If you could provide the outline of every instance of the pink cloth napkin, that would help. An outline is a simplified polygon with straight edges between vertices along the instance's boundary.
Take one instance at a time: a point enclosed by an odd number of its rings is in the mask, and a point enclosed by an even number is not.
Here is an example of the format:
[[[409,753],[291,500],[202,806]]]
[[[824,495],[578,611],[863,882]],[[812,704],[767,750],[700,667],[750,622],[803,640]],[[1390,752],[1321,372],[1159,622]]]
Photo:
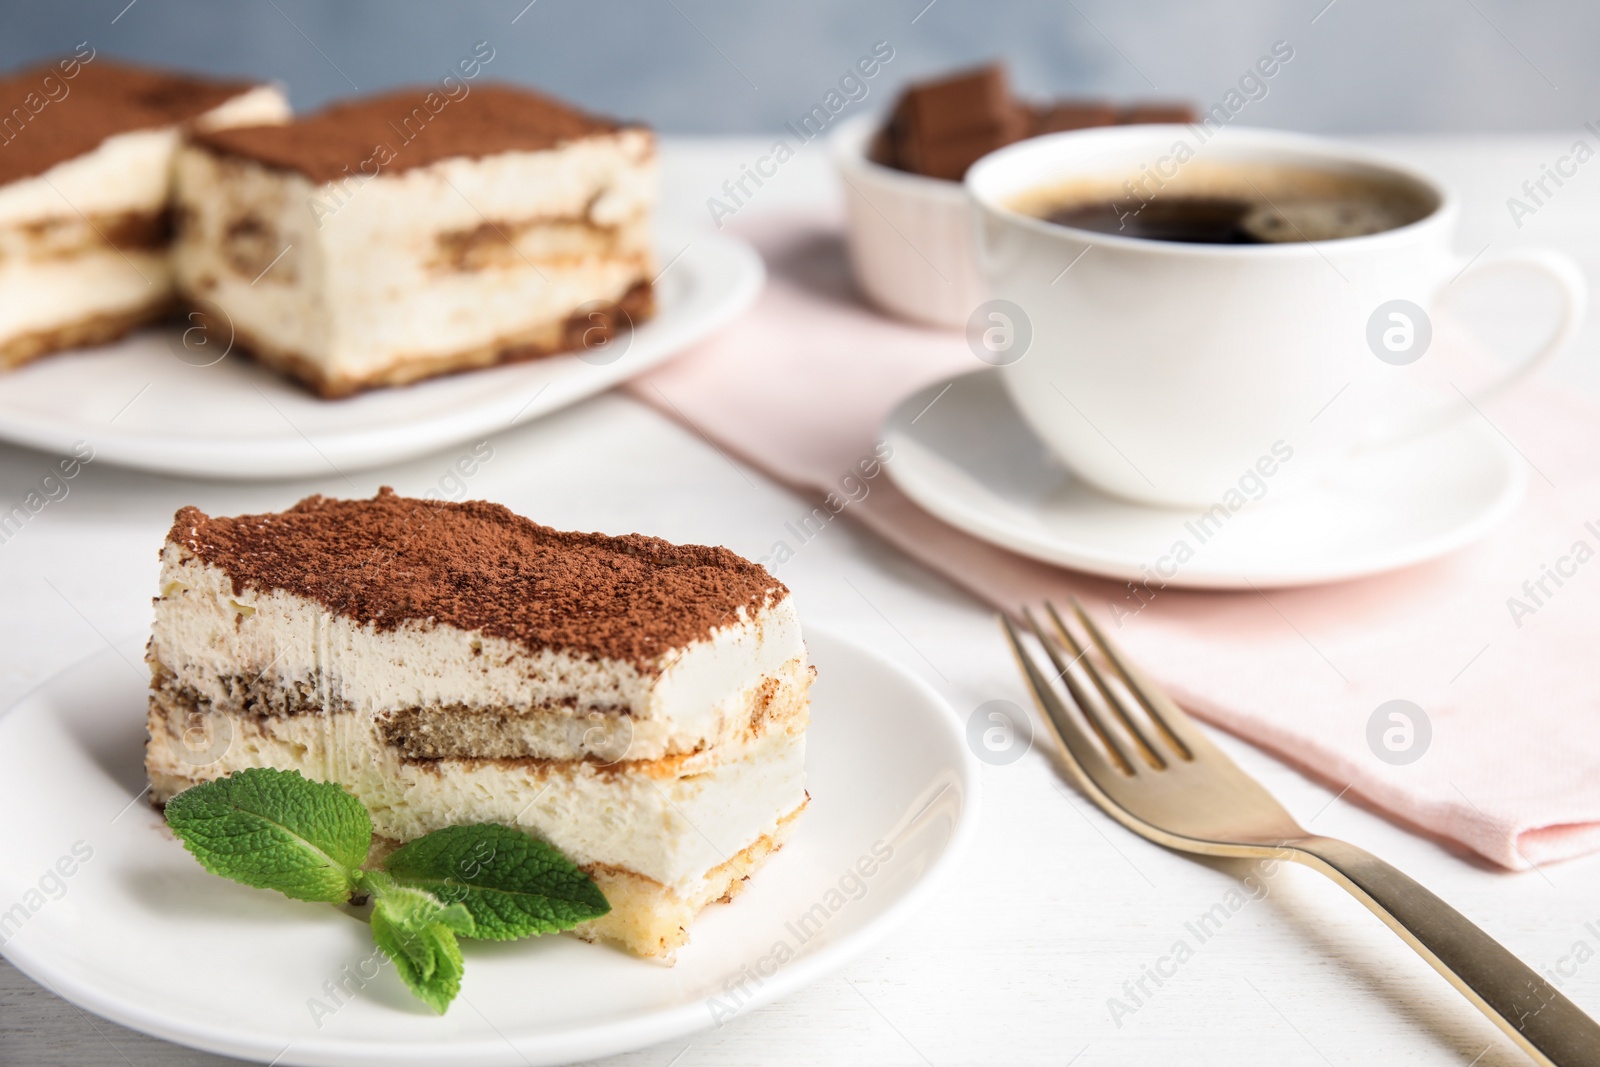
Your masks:
[[[1464,846],[1505,867],[1519,869],[1600,849],[1600,559],[1588,560],[1600,547],[1600,404],[1536,384],[1487,409],[1497,425],[1532,463],[1529,493],[1515,518],[1485,541],[1431,564],[1338,585],[1266,592],[1188,592],[1169,588],[1114,632],[1120,641],[1185,707],[1413,827]],[[766,257],[771,281],[755,309],[714,341],[632,384],[633,393],[792,486],[826,495],[873,450],[881,422],[898,401],[917,388],[978,368],[961,335],[894,322],[864,306],[853,291],[838,230],[830,218],[773,218],[741,229]],[[1091,605],[1132,604],[1123,585],[1036,563],[961,533],[922,511],[879,474],[866,497],[843,510],[893,544],[999,609],[1077,594]],[[1432,742],[1416,762],[1396,766],[1378,758],[1368,744],[1368,722],[1379,705],[1394,699],[1413,701],[1431,721]],[[1533,612],[1514,619],[1508,597],[1531,605],[1522,584],[1574,552],[1579,541],[1588,551]]]

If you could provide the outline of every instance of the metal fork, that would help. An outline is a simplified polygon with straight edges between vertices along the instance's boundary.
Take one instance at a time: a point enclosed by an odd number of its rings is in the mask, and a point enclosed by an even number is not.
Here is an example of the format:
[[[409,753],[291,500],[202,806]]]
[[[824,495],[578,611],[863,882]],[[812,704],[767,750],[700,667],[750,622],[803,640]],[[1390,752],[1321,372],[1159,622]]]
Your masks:
[[[1033,695],[1062,743],[1068,769],[1079,788],[1114,818],[1133,831],[1168,848],[1202,855],[1292,860],[1322,872],[1360,900],[1539,1063],[1556,1067],[1600,1067],[1600,1027],[1531,968],[1449,905],[1390,864],[1347,842],[1308,833],[1264,788],[1217,748],[1183,711],[1122,654],[1074,599],[1071,610],[1093,646],[1092,654],[1048,602],[1045,607],[1053,632],[1047,635],[1029,610],[1023,616],[1055,668],[1054,679],[1041,670],[1010,618],[1000,619]],[[1072,706],[1058,695],[1052,680],[1064,681]]]

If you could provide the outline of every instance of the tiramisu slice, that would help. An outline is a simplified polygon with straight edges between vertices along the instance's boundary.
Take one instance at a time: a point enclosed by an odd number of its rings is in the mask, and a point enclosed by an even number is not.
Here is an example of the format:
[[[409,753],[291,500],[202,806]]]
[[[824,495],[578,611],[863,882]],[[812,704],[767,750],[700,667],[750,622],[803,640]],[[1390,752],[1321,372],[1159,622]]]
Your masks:
[[[307,499],[284,513],[211,519],[193,507],[180,510],[166,542],[148,659],[153,669],[146,768],[158,804],[193,784],[248,767],[270,766],[342,784],[363,801],[390,847],[446,826],[487,821],[519,826],[553,844],[591,874],[613,908],[580,934],[613,940],[642,955],[671,956],[702,906],[731,896],[784,838],[805,801],[804,748],[811,672],[791,597],[763,568],[719,547],[680,546],[650,537],[557,532],[487,503],[439,503],[400,497],[386,489],[372,500]]]
[[[0,78],[0,369],[13,367],[56,350],[111,340],[169,310],[173,296],[167,259],[170,177],[181,130],[281,122],[289,113],[283,96],[275,87],[213,80],[116,64],[83,45],[72,57]]]
[[[218,131],[200,137],[180,155],[177,178],[180,213],[175,268],[183,296],[221,306],[241,346],[326,397],[602,343],[616,330],[650,315],[653,266],[650,221],[656,195],[655,140],[648,129],[593,117],[544,96],[509,86],[462,87],[457,99],[433,90],[411,90],[334,106],[285,126]]]

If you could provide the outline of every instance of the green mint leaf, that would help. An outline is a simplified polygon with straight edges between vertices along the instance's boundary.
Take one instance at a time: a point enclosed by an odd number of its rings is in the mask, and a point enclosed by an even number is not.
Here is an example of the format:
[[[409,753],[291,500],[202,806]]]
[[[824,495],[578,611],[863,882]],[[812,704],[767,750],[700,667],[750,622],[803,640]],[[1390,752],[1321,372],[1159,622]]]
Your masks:
[[[372,894],[375,910],[383,910],[388,921],[399,929],[418,930],[437,921],[455,933],[470,936],[474,929],[474,922],[469,911],[460,903],[445,904],[430,893],[420,888],[400,885],[389,875],[380,871],[362,871],[358,877],[362,889]]]
[[[496,824],[451,826],[403,845],[384,861],[384,870],[402,885],[423,889],[446,904],[462,904],[471,915],[475,929],[467,936],[479,939],[506,940],[565,930],[607,913],[611,908],[594,882],[555,848],[515,828]]]
[[[459,903],[446,905],[423,889],[398,884],[390,875],[380,871],[364,871],[359,877],[360,887],[374,896],[371,923],[374,940],[395,963],[398,974],[416,995],[442,1014],[458,993],[464,964],[455,934],[470,934],[475,927],[469,911]]]
[[[408,929],[396,924],[387,909],[379,906],[373,909],[371,927],[374,941],[392,960],[401,978],[414,993],[437,1012],[443,1014],[460,990],[463,962],[456,935],[441,922],[428,923],[417,929]]]
[[[340,903],[349,899],[356,887],[359,869],[368,854],[372,835],[371,819],[361,802],[334,783],[314,782],[295,772],[254,767],[193,787],[173,797],[166,805],[166,819],[172,830],[206,870],[254,887],[273,889],[300,900]]]

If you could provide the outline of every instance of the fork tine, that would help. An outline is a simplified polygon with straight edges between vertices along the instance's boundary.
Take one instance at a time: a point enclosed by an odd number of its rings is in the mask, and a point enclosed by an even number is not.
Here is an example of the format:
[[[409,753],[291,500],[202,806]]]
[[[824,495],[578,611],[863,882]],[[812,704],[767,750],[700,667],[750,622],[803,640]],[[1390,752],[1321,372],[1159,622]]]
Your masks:
[[[1113,773],[1132,774],[1125,763],[1112,764],[1076,721],[1024,646],[1019,632],[1008,616],[1002,613],[1000,619],[1004,631],[1037,705],[1049,720],[1072,762],[1077,764],[1085,775],[1091,778]],[[1120,753],[1111,748],[1114,755],[1120,759]]]
[[[1074,658],[1074,662],[1081,663],[1101,696],[1105,706],[1111,709],[1146,761],[1155,769],[1165,769],[1168,761],[1156,751],[1155,746],[1130,714],[1124,702],[1109,686],[1104,676],[1089,659],[1087,653],[1066,625],[1051,602],[1045,601],[1044,606],[1060,638]],[[1086,703],[1079,698],[1080,707]]]
[[[1117,673],[1127,688],[1141,704],[1151,720],[1169,743],[1186,760],[1194,759],[1196,747],[1205,740],[1187,714],[1183,711],[1109,640],[1087,613],[1076,596],[1070,598],[1070,606],[1095,645]]]
[[[1071,670],[1072,664],[1063,659],[1056,645],[1047,637],[1029,609],[1023,608],[1023,616],[1031,631],[1046,653],[1056,671],[1055,678],[1065,683],[1080,714],[1100,743],[1101,750],[1107,754],[1118,769],[1129,775],[1134,774],[1134,766],[1101,715],[1097,713],[1093,703]]]

